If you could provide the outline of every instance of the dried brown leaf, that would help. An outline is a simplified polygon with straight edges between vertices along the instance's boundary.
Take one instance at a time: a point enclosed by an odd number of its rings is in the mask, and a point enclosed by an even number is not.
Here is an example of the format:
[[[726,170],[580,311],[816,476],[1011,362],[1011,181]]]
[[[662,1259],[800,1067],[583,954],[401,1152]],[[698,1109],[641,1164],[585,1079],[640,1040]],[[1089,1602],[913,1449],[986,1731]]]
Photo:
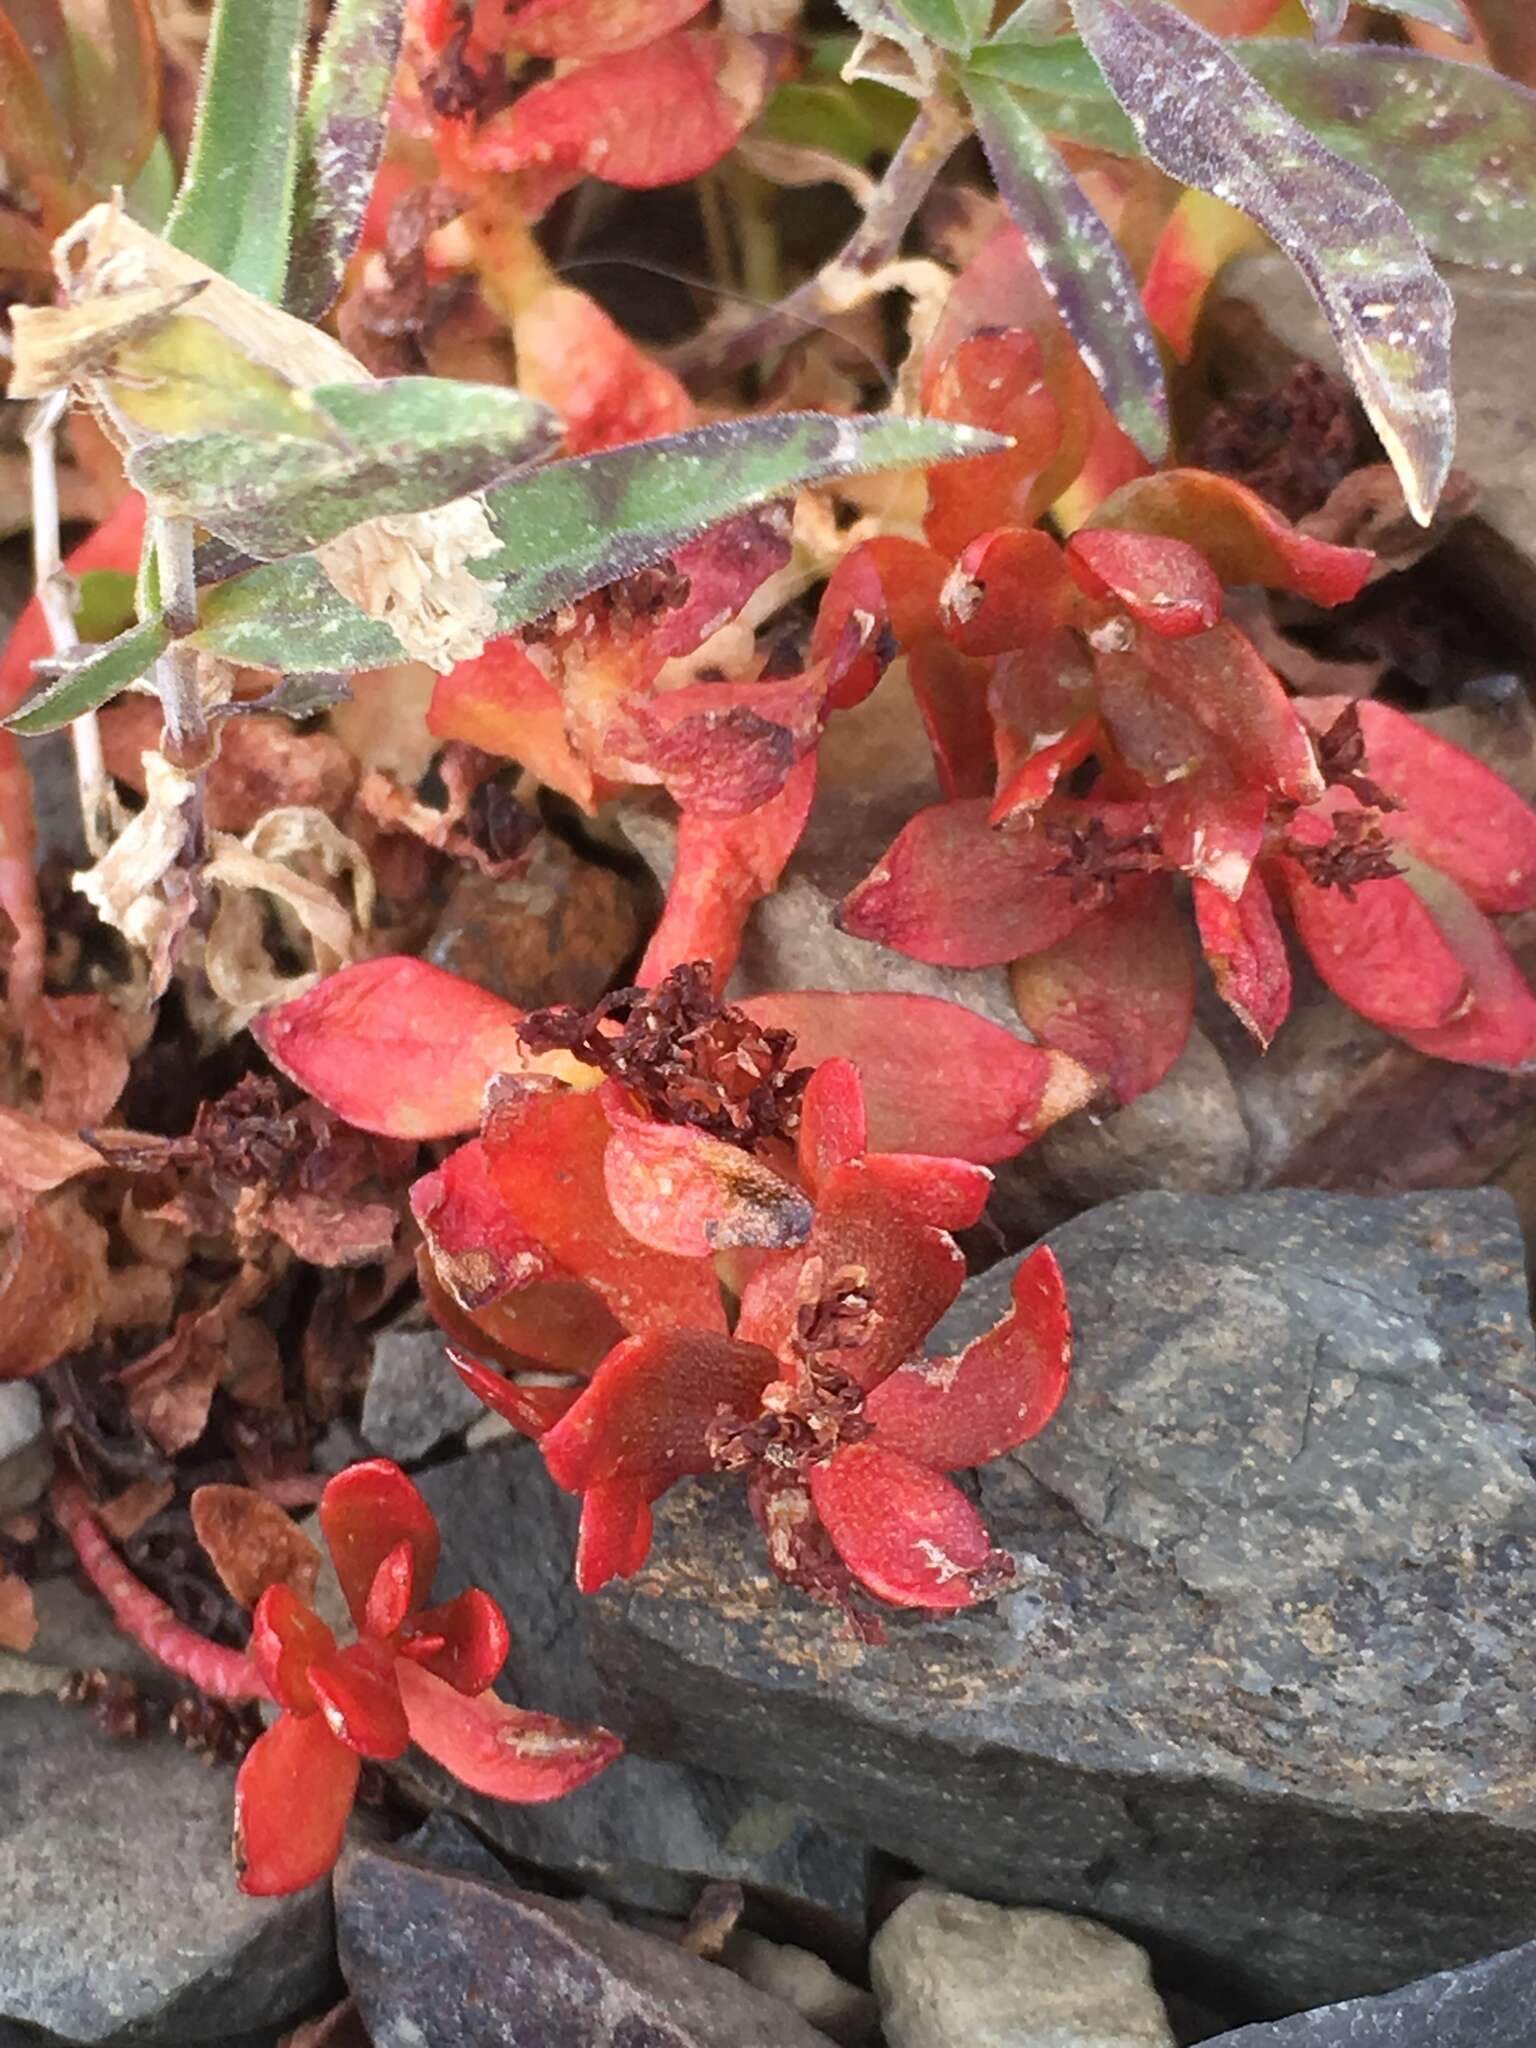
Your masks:
[[[36,1639],[38,1625],[30,1586],[17,1573],[0,1570],[0,1649],[26,1654]]]
[[[229,1485],[206,1485],[192,1494],[191,1509],[195,1531],[225,1588],[241,1606],[251,1610],[266,1589],[273,1584],[284,1583],[306,1602],[312,1597],[321,1562],[319,1550],[280,1507],[249,1488]]]

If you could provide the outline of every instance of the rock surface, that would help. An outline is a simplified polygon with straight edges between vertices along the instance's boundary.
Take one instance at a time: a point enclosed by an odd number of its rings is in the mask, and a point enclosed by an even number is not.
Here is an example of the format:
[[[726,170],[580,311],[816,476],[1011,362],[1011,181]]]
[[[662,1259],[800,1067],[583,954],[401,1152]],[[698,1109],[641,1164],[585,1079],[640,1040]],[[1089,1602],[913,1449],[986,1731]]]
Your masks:
[[[790,2009],[721,1968],[587,1909],[431,1868],[400,1852],[369,1848],[349,1851],[336,1875],[338,1930],[343,1970],[376,2048],[481,2048],[692,2048],[825,2048],[825,2040]]]
[[[34,1504],[46,1489],[53,1471],[53,1454],[44,1424],[41,1400],[35,1387],[18,1380],[0,1385],[0,1517]]]
[[[1209,2048],[1527,2048],[1533,2037],[1533,2015],[1536,2011],[1536,1941],[1455,1970],[1436,1974],[1381,1997],[1352,2001],[1241,2029],[1209,2044]]]
[[[748,1931],[737,1930],[727,1939],[720,1961],[756,1988],[783,2001],[842,2048],[872,2048],[879,2035],[879,2014],[874,1996],[839,1977],[821,1957],[799,1947],[772,1942]]]
[[[736,1880],[794,1908],[827,1913],[849,1928],[862,1925],[865,1907],[865,1854],[861,1847],[822,1828],[798,1801],[707,1770],[632,1756],[560,1801],[541,1806],[510,1806],[474,1795],[413,1750],[399,1769],[415,1790],[463,1817],[507,1856],[580,1880],[586,1889],[630,1906],[686,1916],[704,1880]],[[500,1602],[511,1623],[512,1645],[503,1688],[518,1703],[580,1721],[603,1720],[605,1707],[585,1643],[586,1603],[570,1578],[578,1504],[553,1486],[534,1447],[519,1438],[421,1473],[417,1480],[438,1518],[444,1542],[438,1598],[477,1583]]]
[[[465,1385],[448,1360],[445,1338],[435,1328],[386,1330],[376,1339],[361,1415],[362,1435],[372,1450],[406,1465],[426,1455],[446,1439],[464,1431],[486,1411]]]
[[[1075,1386],[1061,1418],[1035,1443],[972,1480],[994,1537],[1018,1558],[1018,1588],[986,1609],[946,1619],[895,1618],[887,1647],[869,1647],[769,1578],[737,1493],[715,1482],[676,1489],[659,1508],[652,1562],[594,1603],[598,1655],[637,1747],[750,1775],[958,1887],[1010,1901],[1088,1912],[1143,1941],[1170,1982],[1198,1975],[1208,2001],[1257,2017],[1381,1990],[1525,1937],[1536,1915],[1536,1800],[1528,1708],[1536,1675],[1536,1410],[1519,1388],[1536,1384],[1522,1247],[1506,1198],[1487,1191],[1371,1200],[1322,1195],[1131,1197],[1056,1232],[1080,1334]],[[946,1351],[994,1321],[1009,1284],[1006,1266],[972,1282],[934,1342]]]
[[[124,1746],[98,1733],[86,1715],[45,1700],[4,1700],[0,1713],[0,2015],[82,2043],[219,2043],[290,2018],[324,1993],[334,1974],[329,1893],[324,1885],[285,1900],[252,1900],[237,1893],[229,1854],[232,1773],[207,1767],[169,1738]]]
[[[910,1896],[883,1925],[872,1946],[871,1971],[888,2048],[1175,2048],[1166,2013],[1153,1987],[1147,1957],[1135,1945],[1094,1922],[1056,1913],[1000,1907],[925,1886]]]

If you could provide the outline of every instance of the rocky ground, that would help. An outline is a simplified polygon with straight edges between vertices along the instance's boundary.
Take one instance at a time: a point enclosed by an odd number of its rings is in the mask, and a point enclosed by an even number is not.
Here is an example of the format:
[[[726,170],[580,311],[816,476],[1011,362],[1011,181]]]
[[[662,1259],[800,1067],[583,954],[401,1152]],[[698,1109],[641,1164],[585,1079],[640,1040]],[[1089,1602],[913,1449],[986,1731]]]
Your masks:
[[[995,1604],[938,1621],[899,1618],[878,1647],[768,1577],[738,1494],[700,1481],[660,1507],[654,1555],[636,1579],[583,1602],[568,1577],[575,1504],[463,1394],[433,1330],[410,1320],[376,1338],[361,1419],[336,1425],[335,1458],[376,1450],[410,1466],[443,1524],[442,1594],[482,1584],[513,1622],[508,1696],[624,1732],[630,1754],[584,1790],[546,1809],[493,1805],[408,1757],[360,1815],[334,1884],[283,1902],[240,1899],[229,1869],[230,1770],[163,1733],[135,1740],[53,1697],[72,1670],[118,1671],[152,1698],[160,1681],[69,1577],[44,1583],[31,1655],[0,1658],[0,2048],[38,2042],[464,2048],[879,2048],[1530,2048],[1536,2008],[1536,1376],[1525,1239],[1536,1218],[1536,1082],[1435,1065],[1380,1035],[1315,988],[1262,1063],[1213,1014],[1165,1085],[1112,1119],[1074,1118],[1005,1169],[969,1284],[939,1336],[949,1349],[995,1319],[1018,1250],[1045,1231],[1066,1268],[1080,1344],[1070,1404],[1042,1438],[969,1480],[1019,1576]],[[817,815],[783,889],[756,913],[736,988],[891,986],[944,993],[1016,1028],[1003,974],[939,973],[841,936],[826,915],[928,786],[929,752],[908,700],[887,685],[828,737]],[[431,956],[525,1003],[590,999],[632,960],[670,851],[665,820],[632,807],[623,848],[550,833],[524,875],[460,885]],[[1528,649],[1536,633],[1536,424],[1524,409],[1531,291],[1472,279],[1462,284],[1463,461],[1485,492],[1449,572]],[[1536,795],[1536,725],[1524,694],[1442,691],[1432,721]],[[51,1466],[36,1392],[0,1386],[0,1516],[39,1500]],[[1275,271],[1250,266],[1237,283],[1292,348],[1316,342]]]

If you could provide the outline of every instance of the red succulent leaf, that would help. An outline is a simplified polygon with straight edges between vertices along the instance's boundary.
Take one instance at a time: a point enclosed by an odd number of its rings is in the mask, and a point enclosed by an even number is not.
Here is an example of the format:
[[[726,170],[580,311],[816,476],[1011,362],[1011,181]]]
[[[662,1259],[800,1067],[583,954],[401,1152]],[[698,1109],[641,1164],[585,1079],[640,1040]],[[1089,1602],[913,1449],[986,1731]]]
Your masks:
[[[919,960],[946,967],[987,967],[1051,946],[1084,921],[1093,906],[1078,899],[1070,878],[1055,874],[1061,851],[1043,832],[1029,828],[1000,831],[990,825],[988,800],[972,798],[926,807],[911,819],[873,870],[839,905],[834,921],[851,936],[878,942]]]
[[[512,1372],[536,1367],[586,1377],[625,1332],[596,1293],[575,1278],[533,1283],[472,1313],[464,1309],[443,1286],[424,1251],[418,1258],[418,1276],[427,1306],[440,1327],[456,1343]]]
[[[911,649],[907,664],[908,681],[932,749],[940,789],[947,798],[990,795],[994,780],[994,737],[988,701],[990,663],[966,656],[943,640],[931,636]]]
[[[1401,874],[1361,881],[1355,889],[1319,885],[1295,856],[1283,852],[1266,865],[1284,888],[1297,935],[1325,983],[1352,1009],[1389,1032],[1426,1031],[1448,1024],[1463,1009],[1468,991],[1467,970],[1417,889]],[[1291,825],[1292,837],[1311,844],[1326,843],[1329,827],[1325,817],[1302,811]]]
[[[1208,773],[1192,775],[1161,792],[1155,805],[1156,827],[1166,865],[1212,885],[1234,901],[1241,896],[1264,841],[1269,802],[1264,791],[1226,784],[1218,777]]]
[[[754,1156],[695,1127],[660,1123],[630,1111],[622,1088],[607,1083],[602,1092],[612,1131],[604,1156],[604,1185],[615,1216],[628,1232],[650,1248],[684,1258],[708,1258],[717,1250],[740,1247],[779,1249],[802,1242],[811,1225],[811,1207],[804,1195]]]
[[[684,812],[709,817],[734,817],[753,811],[779,794],[799,761],[816,743],[826,717],[828,673],[824,664],[802,674],[756,683],[700,682],[629,704],[622,720],[609,729],[608,745],[617,753],[645,764],[659,779]]]
[[[1006,529],[982,533],[961,551],[941,593],[940,624],[959,650],[975,656],[999,655],[1049,638],[1084,613],[1083,599],[1059,543],[1041,530]]]
[[[1103,500],[1087,522],[1092,528],[1171,537],[1189,543],[1202,554],[1224,587],[1257,584],[1290,590],[1324,607],[1353,599],[1364,584],[1376,559],[1369,550],[1341,547],[1301,534],[1254,492],[1230,478],[1195,469],[1179,469],[1131,480]]]
[[[1209,629],[1221,618],[1224,606],[1221,582],[1202,553],[1185,541],[1125,531],[1084,529],[1067,541],[1066,559],[1082,589],[1092,598],[1116,600],[1146,629],[1167,638],[1181,638]]]
[[[284,1895],[301,1889],[325,1876],[336,1860],[354,1800],[360,1767],[360,1757],[335,1739],[322,1716],[285,1713],[257,1739],[240,1766],[235,1785],[234,1858],[240,1890],[250,1896]]]
[[[1060,780],[1093,755],[1100,747],[1104,734],[1097,714],[1078,719],[1056,738],[1044,737],[1029,751],[1010,746],[1007,751],[1012,765],[1008,773],[1000,775],[997,790],[987,816],[991,827],[1021,827],[1052,793]],[[998,752],[1003,753],[1003,733],[998,732]]]
[[[1304,804],[1316,800],[1324,786],[1308,734],[1281,682],[1242,633],[1226,620],[1202,634],[1174,642],[1143,634],[1130,650],[1104,649],[1097,651],[1096,663],[1104,721],[1119,741],[1120,721],[1108,692],[1123,675],[1133,687],[1149,688],[1207,736],[1207,744],[1224,759],[1240,782]]]
[[[469,1789],[514,1803],[538,1803],[558,1798],[589,1781],[621,1753],[623,1744],[605,1729],[579,1726],[510,1706],[489,1691],[468,1699],[428,1670],[403,1662],[397,1674],[413,1741]]]
[[[590,175],[633,190],[684,183],[712,168],[730,150],[761,107],[771,79],[774,60],[768,46],[741,35],[682,30],[649,42],[638,50],[601,57],[535,86],[483,123],[465,146],[469,162],[480,171]]]
[[[1289,1011],[1292,985],[1288,956],[1268,890],[1260,876],[1254,874],[1236,901],[1199,877],[1193,882],[1193,901],[1201,945],[1219,995],[1260,1046],[1266,1050]]]
[[[745,921],[754,903],[774,889],[803,831],[816,787],[816,756],[809,752],[791,771],[781,790],[763,805],[734,817],[716,818],[685,812],[679,822],[674,869],[664,909],[636,978],[643,986],[657,983],[680,965],[700,959],[710,961],[716,991],[723,988],[737,962]]]
[[[530,1236],[508,1209],[502,1197],[483,1142],[471,1140],[455,1149],[437,1170],[418,1179],[411,1187],[411,1207],[428,1245],[436,1273],[464,1309],[474,1311],[536,1281],[559,1277],[559,1268],[546,1249]]]
[[[553,283],[516,309],[512,322],[519,390],[557,412],[564,426],[562,452],[571,458],[681,431],[697,423],[697,409],[682,382],[635,343],[586,292]]]
[[[535,776],[589,812],[596,809],[598,790],[591,767],[573,748],[567,736],[564,704],[557,688],[533,662],[519,638],[506,636],[489,641],[481,655],[436,678],[426,726],[437,739],[462,741],[492,754],[521,761]]]
[[[865,1156],[868,1144],[868,1120],[859,1068],[850,1060],[834,1056],[815,1068],[802,1095],[800,1128],[797,1137],[797,1165],[803,1181],[813,1197],[818,1194],[830,1172]]]
[[[632,1332],[688,1327],[703,1331],[724,1330],[724,1319],[715,1276],[707,1261],[680,1258],[645,1247],[619,1224],[605,1190],[604,1163],[610,1132],[608,1117],[596,1095],[567,1090],[547,1091],[524,1089],[502,1091],[487,1121],[484,1138],[487,1157],[502,1197],[521,1226],[600,1296],[620,1323]]]
[[[667,1332],[627,1339],[610,1353],[571,1409],[540,1441],[546,1465],[557,1483],[568,1491],[584,1493],[613,1481],[633,1481],[651,1500],[679,1477],[711,1471],[714,1463],[705,1437],[720,1408],[755,1414],[763,1387],[777,1375],[780,1367],[772,1352],[755,1343],[703,1330],[675,1328]]]
[[[310,1666],[309,1680],[323,1717],[333,1736],[359,1755],[383,1762],[398,1757],[409,1744],[410,1735],[395,1676],[395,1656],[372,1643],[359,1641]]]
[[[1056,1121],[1090,1099],[1095,1084],[1079,1067],[1049,1049],[1033,1046],[969,1008],[935,997],[887,992],[843,992],[808,990],[752,997],[741,1006],[760,1024],[794,1031],[798,1057],[816,1065],[831,1058],[846,1058],[857,1065],[867,1106],[870,1144],[882,1151],[926,1153],[987,1164],[1011,1157]]]
[[[1123,1104],[1134,1100],[1162,1081],[1185,1047],[1193,1017],[1195,990],[1193,964],[1183,922],[1165,877],[1153,874],[1123,876],[1109,902],[1052,948],[1013,963],[1010,985],[1021,1016],[1037,1038],[1062,1051],[1102,1079]]]
[[[1536,1069],[1536,999],[1493,924],[1446,876],[1412,870],[1413,880],[1432,910],[1440,932],[1465,972],[1467,994],[1463,1007],[1441,1025],[1424,1029],[1402,1029],[1400,1035],[1414,1048],[1431,1056],[1520,1074]]]
[[[361,1632],[367,1637],[380,1640],[393,1636],[411,1610],[414,1588],[415,1562],[411,1544],[403,1539],[389,1551],[379,1564],[369,1591]]]
[[[1000,1580],[1007,1575],[1006,1560],[994,1551],[978,1512],[957,1486],[941,1474],[870,1441],[846,1446],[809,1472],[811,1501],[836,1550],[858,1580],[881,1600],[896,1606],[942,1611],[965,1609],[984,1596],[977,1578]]]
[[[832,709],[848,708],[867,698],[894,655],[932,635],[949,564],[936,550],[900,536],[880,536],[860,544],[843,557],[829,579],[819,607],[810,647],[811,661],[833,663],[837,675],[828,701]]]
[[[583,1494],[574,1567],[575,1584],[585,1594],[595,1593],[614,1578],[631,1578],[645,1563],[651,1545],[653,1525],[648,1486],[639,1479],[624,1477],[600,1483]]]
[[[864,1169],[877,1186],[894,1200],[906,1219],[947,1231],[970,1227],[981,1219],[995,1179],[989,1169],[961,1159],[911,1153],[871,1153],[863,1161]]]
[[[486,1086],[497,1073],[522,1071],[530,1064],[517,1033],[522,1011],[472,984],[414,957],[389,956],[342,968],[312,989],[258,1018],[250,1028],[270,1060],[302,1087],[351,1124],[376,1133],[401,1138],[446,1137],[477,1126]]]
[[[1037,336],[1020,328],[981,330],[964,339],[922,385],[925,411],[935,417],[979,426],[1011,437],[1013,447],[968,462],[963,478],[953,466],[939,465],[929,472],[929,504],[924,526],[927,539],[942,555],[954,557],[977,534],[993,528],[1032,528],[1076,472],[1084,448],[1060,380],[1049,377],[1046,354]],[[1070,369],[1062,369],[1069,391],[1075,388]]]
[[[1042,1245],[1016,1267],[1012,1284],[1012,1305],[1005,1318],[954,1357],[909,1359],[868,1397],[864,1411],[879,1447],[938,1470],[956,1471],[984,1464],[1036,1436],[1057,1412],[1069,1383],[1073,1332],[1064,1280],[1054,1253]]]
[[[73,580],[100,570],[136,575],[142,550],[146,511],[144,499],[131,492],[97,529],[67,555],[64,569]],[[34,595],[22,609],[0,654],[0,717],[9,716],[39,683],[32,664],[52,654],[52,639],[39,601]]]
[[[388,1459],[376,1458],[347,1467],[327,1483],[320,1504],[320,1521],[353,1621],[361,1631],[367,1624],[370,1596],[381,1565],[400,1543],[408,1544],[413,1570],[408,1607],[429,1594],[439,1558],[440,1542],[436,1522],[424,1498],[400,1467]]]
[[[1455,881],[1481,910],[1495,914],[1524,910],[1536,906],[1536,811],[1492,769],[1390,705],[1326,697],[1298,702],[1299,713],[1314,733],[1322,736],[1353,708],[1364,741],[1365,770],[1371,781],[1401,804],[1401,810],[1383,812],[1380,821],[1382,832]]]
[[[309,1669],[316,1660],[336,1654],[335,1638],[329,1628],[289,1586],[280,1582],[269,1587],[259,1599],[253,1613],[249,1654],[278,1705],[298,1714],[314,1713],[318,1704],[309,1684]]]
[[[470,1588],[439,1606],[419,1611],[406,1623],[399,1646],[399,1655],[428,1670],[465,1695],[476,1696],[492,1684],[506,1662],[511,1638],[502,1610],[490,1596],[478,1588]]]
[[[802,1250],[769,1255],[744,1289],[737,1327],[738,1339],[784,1358],[791,1357],[800,1314],[813,1278],[820,1288],[848,1286],[868,1301],[871,1313],[849,1344],[827,1350],[825,1360],[868,1389],[908,1357],[953,1301],[964,1278],[965,1260],[946,1232],[912,1220],[896,1196],[859,1162],[834,1168],[822,1181],[811,1234]]]
[[[580,1388],[522,1384],[515,1379],[503,1376],[481,1361],[454,1347],[448,1354],[462,1381],[480,1400],[525,1435],[537,1439],[570,1408],[579,1394]]]
[[[474,39],[490,51],[519,50],[543,59],[586,59],[636,50],[679,27],[701,11],[707,0],[476,0],[473,27]]]

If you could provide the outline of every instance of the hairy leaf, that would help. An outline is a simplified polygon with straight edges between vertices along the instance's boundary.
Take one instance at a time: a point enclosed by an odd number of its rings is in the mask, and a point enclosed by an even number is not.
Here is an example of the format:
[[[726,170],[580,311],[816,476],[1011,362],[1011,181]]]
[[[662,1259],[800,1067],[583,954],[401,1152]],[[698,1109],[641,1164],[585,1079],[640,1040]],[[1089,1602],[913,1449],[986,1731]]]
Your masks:
[[[1352,379],[1399,475],[1414,516],[1427,524],[1448,472],[1454,443],[1454,407],[1449,384],[1449,338],[1454,305],[1410,222],[1380,182],[1322,146],[1250,77],[1227,48],[1163,0],[1073,0],[1078,27],[1155,164],[1170,174],[1229,203],[1257,222],[1300,267],[1329,321]]]
[[[30,738],[57,730],[85,713],[99,708],[145,673],[169,644],[170,634],[161,619],[152,617],[99,647],[92,648],[55,681],[25,701],[4,723],[10,730]]]
[[[306,0],[220,0],[209,38],[201,93],[186,172],[165,232],[170,243],[266,301],[280,303],[287,273],[297,159],[298,100],[309,8]]]
[[[1134,126],[1111,93],[1092,57],[1077,38],[1064,38],[1038,45],[999,36],[973,53],[967,68],[969,81],[981,77],[1003,81],[1025,95],[1024,106],[1042,129],[1088,145],[1124,155],[1139,155],[1140,145]]]
[[[964,426],[925,420],[849,419],[820,414],[791,413],[702,427],[684,434],[557,464],[489,496],[489,509],[504,543],[499,553],[475,564],[476,575],[497,581],[498,624],[506,631],[659,560],[683,543],[736,513],[815,481],[874,470],[918,466],[996,449],[996,437]]]
[[[199,628],[190,638],[205,651],[239,664],[281,671],[349,672],[390,666],[406,659],[405,650],[388,624],[364,614],[335,588],[312,555],[301,555],[241,573],[201,593]]]
[[[357,246],[384,146],[390,96],[401,43],[406,0],[337,0],[317,58],[300,121],[292,239],[284,301],[287,309],[308,320],[319,320],[338,294],[347,264]]]
[[[1086,364],[1120,424],[1149,459],[1159,459],[1168,446],[1167,400],[1156,343],[1148,327],[1130,267],[1092,204],[1046,136],[1005,85],[978,78],[967,87],[979,135],[999,191]]]
[[[994,10],[992,0],[894,0],[899,12],[915,27],[940,47],[961,54],[967,53],[985,36]]]

